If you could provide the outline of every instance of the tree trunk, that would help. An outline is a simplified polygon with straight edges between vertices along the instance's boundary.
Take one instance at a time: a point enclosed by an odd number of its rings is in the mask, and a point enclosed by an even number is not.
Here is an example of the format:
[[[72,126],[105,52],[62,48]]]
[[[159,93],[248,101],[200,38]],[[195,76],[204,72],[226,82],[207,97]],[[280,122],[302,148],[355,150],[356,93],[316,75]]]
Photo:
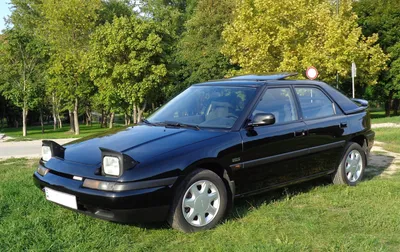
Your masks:
[[[393,102],[394,117],[395,116],[399,115],[398,114],[398,111],[400,103],[400,102],[399,98],[395,98]]]
[[[108,127],[107,123],[108,125],[108,116],[110,113],[110,111],[106,112],[105,113],[103,119],[103,127],[106,128]]]
[[[43,111],[44,110],[40,109],[40,117],[41,129],[43,135],[44,133],[44,128],[43,115]]]
[[[23,107],[22,115],[23,129],[23,137],[26,137],[27,135],[27,120],[26,122],[28,112],[26,107]]]
[[[92,124],[91,111],[89,106],[86,106],[86,123],[87,127],[89,125],[91,126]]]
[[[390,113],[392,105],[393,91],[390,91],[389,95],[386,101],[385,102],[385,116],[388,117],[390,116]]]
[[[59,113],[57,113],[57,117],[59,125],[59,128],[62,129],[62,125],[63,127],[62,122],[62,121]]]
[[[142,118],[142,115],[145,109],[146,109],[146,105],[147,105],[146,101],[145,101],[142,108],[140,109],[138,109],[137,122],[140,122]]]
[[[131,119],[130,114],[129,116],[129,111],[126,111],[125,114],[125,126],[126,126],[130,125]]]
[[[73,111],[71,110],[69,110],[70,127],[70,132],[75,132],[74,121]]]
[[[100,120],[99,118],[100,127],[103,128],[103,124],[105,113],[104,114],[104,109],[102,109],[101,116]]]
[[[133,124],[136,124],[137,122],[137,107],[135,103],[133,106]]]
[[[115,112],[113,112],[110,114],[110,118],[109,127],[110,129],[113,128],[113,124],[114,120]]]
[[[56,107],[55,102],[55,95],[53,92],[52,99],[52,107],[53,123],[53,129],[56,130],[57,126],[56,108],[55,105]]]
[[[75,135],[79,135],[80,133],[79,123],[78,114],[79,103],[78,98],[75,98],[74,113],[73,111],[74,117],[74,121]]]

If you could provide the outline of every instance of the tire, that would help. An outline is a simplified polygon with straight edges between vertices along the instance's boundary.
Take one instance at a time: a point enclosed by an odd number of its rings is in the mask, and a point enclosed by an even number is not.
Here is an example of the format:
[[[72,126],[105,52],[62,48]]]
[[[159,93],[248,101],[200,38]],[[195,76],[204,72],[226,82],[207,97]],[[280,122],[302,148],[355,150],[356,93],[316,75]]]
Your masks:
[[[333,183],[336,184],[354,186],[358,184],[362,179],[365,171],[366,165],[366,158],[365,151],[358,143],[351,142],[346,145],[345,151],[338,168],[336,172],[333,176]],[[359,156],[359,159],[356,157]]]
[[[200,231],[210,229],[214,227],[224,218],[228,203],[228,196],[226,186],[220,177],[215,173],[209,170],[201,169],[197,169],[188,175],[180,184],[177,188],[168,219],[169,224],[175,229],[180,230],[187,233]]]

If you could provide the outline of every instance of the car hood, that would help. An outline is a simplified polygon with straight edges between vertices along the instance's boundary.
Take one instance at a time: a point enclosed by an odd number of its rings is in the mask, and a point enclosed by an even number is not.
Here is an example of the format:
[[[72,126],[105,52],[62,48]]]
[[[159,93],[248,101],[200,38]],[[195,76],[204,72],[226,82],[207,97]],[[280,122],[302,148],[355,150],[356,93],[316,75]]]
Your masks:
[[[101,165],[101,154],[100,147],[127,154],[140,163],[145,162],[153,157],[185,146],[191,144],[211,138],[219,136],[227,133],[222,131],[200,130],[177,128],[168,128],[161,126],[140,125],[123,129],[119,129],[93,136],[80,139],[63,146],[66,148],[64,158],[67,161],[75,162],[90,165]]]

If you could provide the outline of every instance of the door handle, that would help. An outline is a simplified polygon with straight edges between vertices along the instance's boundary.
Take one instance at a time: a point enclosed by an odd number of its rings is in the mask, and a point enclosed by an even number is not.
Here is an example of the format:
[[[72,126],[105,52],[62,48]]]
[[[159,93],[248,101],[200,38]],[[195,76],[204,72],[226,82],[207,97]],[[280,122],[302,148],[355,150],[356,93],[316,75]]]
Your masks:
[[[341,122],[339,126],[341,128],[346,128],[347,126],[347,122]]]
[[[300,131],[296,131],[294,132],[294,136],[297,137],[306,136],[306,131],[304,130]]]

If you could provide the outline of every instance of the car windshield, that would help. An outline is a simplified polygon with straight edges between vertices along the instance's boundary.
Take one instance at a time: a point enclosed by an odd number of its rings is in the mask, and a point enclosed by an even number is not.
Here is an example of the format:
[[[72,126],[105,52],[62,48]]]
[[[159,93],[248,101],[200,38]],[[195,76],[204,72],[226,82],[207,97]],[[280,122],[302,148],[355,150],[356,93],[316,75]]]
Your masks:
[[[243,112],[244,108],[253,98],[256,92],[256,88],[251,87],[215,86],[192,86],[177,96],[158,110],[152,116],[148,118],[147,122],[155,124],[172,124],[177,126],[181,125],[211,128],[222,128],[227,129],[231,128]]]

